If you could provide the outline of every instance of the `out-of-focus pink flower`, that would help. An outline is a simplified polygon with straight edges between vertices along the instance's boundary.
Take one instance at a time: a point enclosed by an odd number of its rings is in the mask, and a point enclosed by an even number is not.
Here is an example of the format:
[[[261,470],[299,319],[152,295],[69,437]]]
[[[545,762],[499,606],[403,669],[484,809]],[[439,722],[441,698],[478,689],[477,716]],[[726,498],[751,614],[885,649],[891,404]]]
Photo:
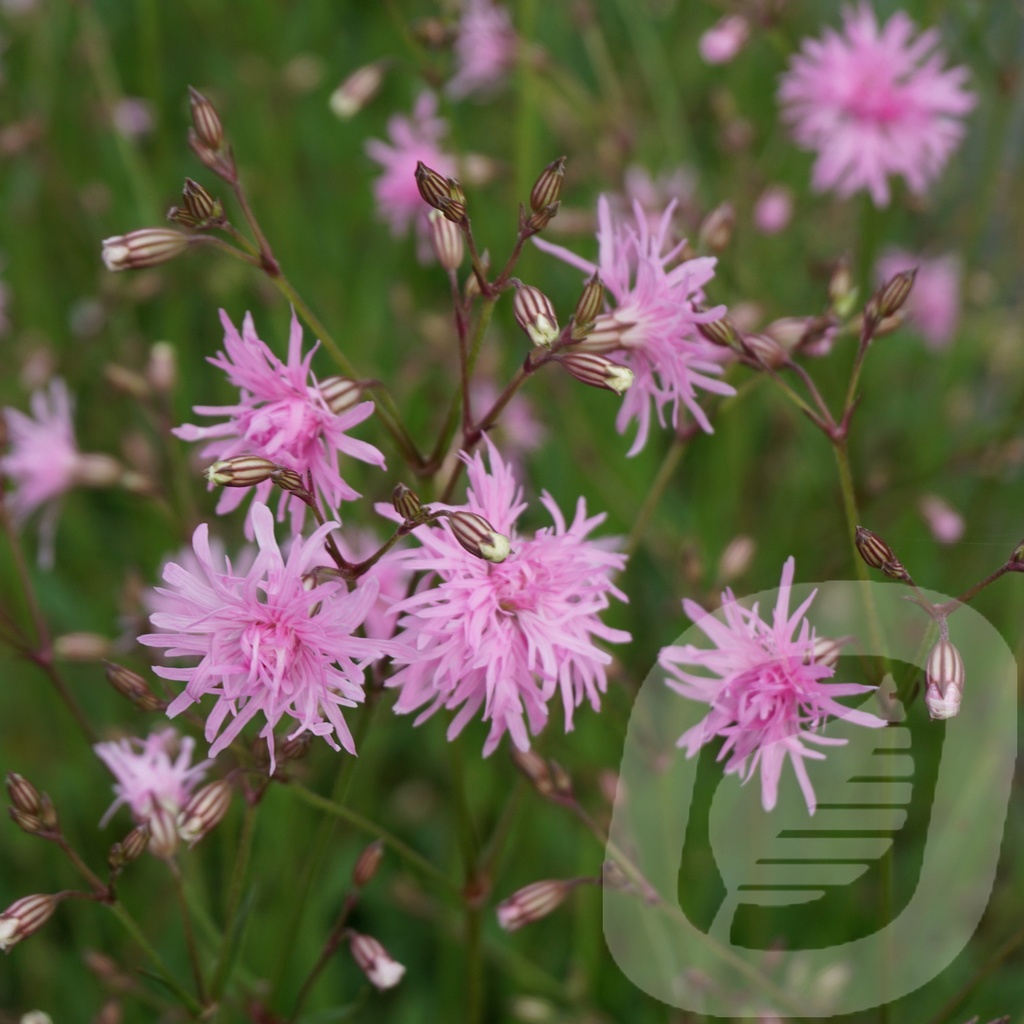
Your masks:
[[[195,742],[189,737],[180,738],[174,728],[168,728],[151,734],[144,740],[133,738],[95,744],[94,751],[115,777],[114,791],[117,798],[104,815],[100,825],[105,825],[120,806],[128,805],[137,823],[147,822],[159,806],[175,817],[184,806],[212,763],[208,760],[191,765]]]
[[[931,494],[921,496],[918,507],[932,534],[940,544],[954,544],[962,538],[965,528],[965,522],[963,516],[947,502],[939,496]]]
[[[372,187],[379,217],[389,223],[394,236],[407,234],[411,224],[416,226],[419,238],[421,259],[429,259],[431,254],[427,219],[430,209],[420,195],[415,176],[416,165],[420,161],[446,178],[456,176],[456,160],[440,148],[441,140],[448,131],[447,121],[437,116],[437,97],[431,92],[425,91],[417,98],[411,118],[395,114],[387,121],[390,144],[376,139],[366,141],[366,152],[384,169]]]
[[[805,616],[817,592],[811,594],[792,614],[789,607],[795,562],[790,556],[783,569],[776,605],[770,623],[761,619],[756,603],[750,610],[739,605],[730,590],[724,591],[721,617],[707,613],[698,604],[684,599],[683,610],[716,646],[707,649],[690,644],[663,648],[658,661],[669,675],[666,684],[687,698],[709,704],[709,714],[677,741],[691,757],[718,736],[724,740],[718,759],[726,760],[725,773],[739,773],[745,782],[760,768],[763,807],[769,811],[775,806],[781,770],[788,755],[811,814],[817,804],[804,759],[824,759],[823,752],[804,746],[808,742],[823,745],[841,745],[847,741],[817,734],[829,716],[866,727],[884,727],[886,722],[872,714],[845,707],[835,699],[868,691],[874,688],[860,684],[823,682],[834,675],[835,668],[818,660],[815,632]]]
[[[447,84],[446,90],[451,97],[459,99],[471,94],[489,91],[499,84],[514,64],[516,57],[517,40],[508,11],[504,7],[489,0],[464,0],[454,48],[457,59],[456,73]]]
[[[917,272],[913,287],[904,308],[911,323],[918,328],[927,344],[936,350],[948,347],[954,338],[959,318],[961,266],[959,258],[953,253],[934,258],[923,258],[902,250],[893,249],[884,253],[876,268],[876,280],[881,283],[900,273],[915,268]]]
[[[735,13],[723,17],[709,29],[702,34],[699,41],[699,51],[702,58],[706,63],[715,65],[726,63],[734,59],[749,39],[750,25],[746,18]]]
[[[137,97],[124,97],[114,105],[111,115],[113,125],[120,134],[127,138],[137,138],[147,135],[152,131],[154,121],[152,107],[147,100]]]
[[[784,230],[790,222],[793,210],[793,199],[791,191],[783,185],[771,185],[766,188],[759,197],[754,208],[753,219],[756,229],[766,235],[776,234]]]
[[[525,455],[537,449],[543,441],[546,433],[544,425],[536,418],[529,397],[520,390],[503,410],[499,422],[488,434],[498,442],[509,462],[519,463]],[[499,390],[491,379],[479,378],[470,386],[474,413],[480,418],[492,407],[499,396]]]
[[[604,516],[587,517],[584,499],[579,500],[573,522],[567,523],[550,494],[541,497],[555,524],[529,538],[517,534],[514,523],[526,507],[514,476],[488,441],[489,470],[483,455],[465,456],[469,481],[465,510],[480,515],[511,541],[511,553],[498,565],[470,554],[454,538],[447,522],[415,531],[423,549],[407,552],[406,568],[433,573],[434,585],[394,606],[400,616],[398,640],[406,642],[408,652],[394,657],[399,669],[386,684],[401,689],[395,710],[404,713],[422,709],[416,724],[442,708],[458,709],[449,726],[448,737],[453,739],[478,712],[491,724],[483,755],[491,754],[507,731],[517,749],[528,750],[531,738],[548,722],[548,701],[560,693],[567,731],[572,728],[574,709],[586,699],[596,711],[606,686],[606,668],[612,659],[594,641],[627,642],[630,634],[605,625],[599,617],[613,598],[626,598],[611,582],[611,575],[624,567],[625,556],[612,552],[609,544],[586,539]]]
[[[289,739],[306,731],[323,737],[331,747],[354,753],[353,739],[340,709],[363,701],[364,667],[379,657],[401,651],[390,641],[353,636],[377,599],[377,581],[364,580],[350,593],[338,579],[329,579],[310,590],[305,576],[319,564],[325,537],[338,523],[325,523],[307,541],[296,535],[285,560],[275,539],[272,513],[262,503],[254,502],[250,515],[259,554],[246,575],[239,575],[227,561],[223,567],[215,566],[210,550],[208,525],[202,523],[194,533],[193,544],[202,572],[194,574],[171,562],[162,574],[169,587],[164,595],[177,601],[176,609],[153,614],[154,627],[167,632],[142,635],[138,641],[150,647],[165,648],[169,657],[199,657],[198,665],[182,668],[158,666],[153,670],[164,678],[186,683],[186,688],[167,708],[172,718],[209,693],[217,699],[204,730],[213,757],[235,739],[249,720],[261,713],[267,721],[259,735],[267,741],[274,771],[274,729],[285,715],[297,723]]]
[[[673,220],[684,224],[699,222],[701,213],[697,198],[697,173],[691,168],[684,165],[654,176],[642,165],[630,165],[623,174],[623,194],[610,194],[608,198],[613,217],[619,220],[628,220],[633,214],[638,202],[645,214],[649,231],[656,232],[667,206],[674,201]]]
[[[224,311],[220,314],[225,333],[225,350],[208,361],[225,372],[231,384],[240,389],[239,403],[227,406],[197,406],[193,410],[200,415],[226,417],[224,422],[208,427],[183,425],[172,432],[186,441],[209,441],[201,453],[212,461],[243,455],[257,455],[297,472],[304,478],[309,471],[328,508],[336,512],[341,502],[354,500],[360,496],[341,476],[338,459],[342,454],[384,468],[384,455],[373,445],[349,436],[347,432],[373,414],[373,402],[360,402],[337,415],[330,410],[309,368],[316,346],[302,357],[302,330],[293,312],[287,363],[283,363],[255,333],[251,316],[246,314],[240,335]],[[250,493],[264,503],[275,485],[269,479],[252,488],[224,488],[217,506],[218,515],[234,511]],[[290,500],[293,532],[301,531],[306,509],[304,503],[282,491],[278,511],[281,518]]]
[[[695,325],[725,316],[723,305],[699,313],[695,306],[703,301],[703,286],[713,277],[716,260],[710,256],[680,261],[685,242],[665,250],[675,204],[669,204],[653,231],[638,203],[634,207],[635,224],[613,220],[606,196],[598,202],[599,254],[596,265],[563,248],[535,237],[538,247],[584,271],[588,276],[597,271],[615,305],[610,311],[597,316],[595,328],[583,344],[584,348],[609,354],[615,361],[625,364],[636,376],[633,384],[626,393],[616,423],[621,434],[634,419],[639,426],[629,454],[634,455],[645,447],[653,410],[660,425],[666,426],[665,406],[671,410],[667,420],[675,429],[679,424],[680,405],[685,407],[704,431],[713,432],[709,420],[697,400],[697,389],[725,395],[735,394],[733,387],[718,379],[727,351],[708,342],[697,332]]]
[[[780,82],[779,95],[784,117],[800,147],[818,152],[812,174],[812,186],[819,191],[834,190],[844,198],[864,188],[878,207],[890,203],[889,175],[902,175],[912,193],[922,194],[937,177],[964,134],[963,117],[973,108],[976,98],[966,87],[968,72],[965,67],[944,68],[938,33],[934,28],[914,37],[915,26],[905,12],[897,11],[881,28],[870,5],[862,3],[843,9],[844,32],[826,29],[821,39],[806,39]]]

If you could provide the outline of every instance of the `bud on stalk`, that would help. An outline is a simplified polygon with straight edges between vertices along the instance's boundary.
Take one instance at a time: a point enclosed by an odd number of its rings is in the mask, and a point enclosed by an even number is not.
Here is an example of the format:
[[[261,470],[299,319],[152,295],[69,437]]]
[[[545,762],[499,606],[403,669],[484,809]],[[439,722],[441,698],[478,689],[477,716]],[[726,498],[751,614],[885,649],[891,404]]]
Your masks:
[[[452,199],[448,179],[422,162],[418,160],[415,172],[415,178],[418,190],[423,200],[433,208],[438,209],[440,201]]]
[[[880,569],[886,576],[906,582],[910,582],[910,576],[900,562],[891,548],[882,538],[865,528],[857,526],[855,536],[855,543],[859,553],[864,561],[869,567]]]
[[[253,455],[244,455],[218,461],[208,467],[204,473],[207,480],[216,485],[228,487],[251,487],[273,478],[278,474],[282,467],[267,459]]]
[[[587,281],[577,303],[573,316],[572,340],[576,342],[582,341],[593,328],[596,319],[603,307],[604,287],[599,275],[596,271],[593,276]]]
[[[179,839],[177,831],[177,815],[166,805],[158,802],[149,816],[147,821],[150,837],[148,848],[153,855],[164,860],[172,859],[177,850]]]
[[[172,229],[162,228],[144,228],[119,236],[113,236],[103,240],[101,256],[108,270],[117,271],[148,268],[168,262],[183,253],[189,244],[188,236]]]
[[[456,511],[448,515],[453,535],[460,545],[472,555],[494,563],[502,563],[510,554],[510,543],[507,537],[497,532],[485,518],[474,513],[463,511]]]
[[[422,512],[422,505],[417,495],[404,484],[400,483],[396,486],[392,496],[393,506],[398,514],[406,521],[416,518]]]
[[[910,294],[916,277],[917,268],[896,274],[882,285],[876,292],[869,305],[869,310],[872,315],[881,320],[894,316],[903,306]]]
[[[167,705],[153,693],[142,676],[127,668],[108,661],[104,663],[107,680],[120,694],[130,700],[140,710],[148,712],[162,709]]]
[[[786,365],[789,361],[788,353],[778,342],[766,334],[755,334],[742,335],[741,345],[745,352],[760,363],[771,369],[778,369]]]
[[[527,885],[499,904],[497,908],[498,923],[505,931],[513,931],[547,916],[563,903],[573,887],[573,883],[562,880],[544,880]]]
[[[364,385],[359,382],[343,376],[330,376],[319,381],[317,388],[327,407],[335,415],[339,415],[358,404],[361,400]]]
[[[354,959],[369,981],[380,991],[390,989],[399,983],[405,972],[405,967],[393,959],[380,942],[373,937],[350,930],[349,935],[350,950]]]
[[[537,288],[519,283],[516,288],[513,306],[514,315],[517,322],[533,343],[539,347],[549,348],[560,332],[552,302]]]
[[[42,809],[42,803],[40,795],[36,788],[22,776],[13,772],[8,772],[6,780],[6,788],[12,807],[24,814],[38,816]]]
[[[353,868],[352,875],[352,882],[355,887],[362,888],[369,884],[376,875],[384,854],[384,843],[378,839],[371,843],[362,850]]]
[[[29,936],[41,928],[52,915],[62,897],[58,895],[37,894],[24,897],[11,904],[0,916],[0,950],[5,952],[18,942]]]
[[[456,272],[462,263],[464,253],[463,233],[458,225],[443,214],[440,209],[433,209],[428,216],[428,229],[430,241],[439,263],[443,269],[449,272]]]
[[[177,829],[179,837],[191,846],[211,832],[225,816],[229,808],[232,795],[232,787],[228,782],[222,779],[206,785],[192,796],[180,812],[177,819]]]
[[[562,156],[549,164],[542,172],[534,184],[530,194],[530,206],[535,215],[559,200],[564,179],[564,172],[566,157]]]
[[[329,100],[330,109],[339,119],[348,120],[361,110],[374,98],[381,87],[388,62],[384,60],[378,60],[363,66],[352,72],[332,93]]]
[[[962,656],[956,647],[947,639],[943,638],[938,641],[929,654],[926,666],[926,688],[925,703],[931,719],[942,720],[957,716],[959,712],[965,679],[965,670]]]
[[[576,379],[590,386],[607,389],[621,396],[633,384],[634,374],[629,368],[615,363],[602,355],[584,351],[579,353],[570,349],[555,356],[555,360]]]
[[[717,320],[695,324],[697,329],[703,338],[712,344],[726,348],[733,348],[739,341],[738,333],[728,317],[723,317]]]
[[[220,150],[224,144],[224,136],[222,124],[214,106],[209,100],[195,89],[189,85],[190,106],[193,125],[197,139],[202,145],[215,152]]]

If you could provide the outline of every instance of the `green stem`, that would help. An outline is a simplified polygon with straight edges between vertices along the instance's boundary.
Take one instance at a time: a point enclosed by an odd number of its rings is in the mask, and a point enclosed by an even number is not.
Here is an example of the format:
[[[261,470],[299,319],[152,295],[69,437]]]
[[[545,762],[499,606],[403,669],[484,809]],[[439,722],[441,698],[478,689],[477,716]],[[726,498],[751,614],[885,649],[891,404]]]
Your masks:
[[[257,806],[249,805],[246,809],[230,884],[222,942],[210,986],[210,996],[213,1001],[219,1001],[223,993],[239,939],[238,915],[242,900],[252,850]]]
[[[174,860],[168,860],[167,865],[174,882],[174,888],[182,919],[186,945],[196,990],[197,996],[200,1002],[205,1002],[204,985],[199,958],[199,953],[190,913],[185,896],[180,868]]]

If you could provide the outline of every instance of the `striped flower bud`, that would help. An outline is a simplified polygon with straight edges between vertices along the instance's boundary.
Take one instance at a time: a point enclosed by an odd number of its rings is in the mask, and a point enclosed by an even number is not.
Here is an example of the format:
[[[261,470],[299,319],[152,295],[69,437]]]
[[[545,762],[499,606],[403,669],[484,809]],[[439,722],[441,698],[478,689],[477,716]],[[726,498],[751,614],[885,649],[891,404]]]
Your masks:
[[[549,164],[542,172],[534,184],[530,194],[530,206],[533,213],[538,213],[559,200],[564,179],[564,172],[566,157],[562,156]]]
[[[42,803],[40,795],[36,788],[22,776],[13,772],[8,772],[6,779],[6,788],[12,807],[24,814],[38,817],[42,809]]]
[[[191,116],[196,138],[204,147],[215,152],[222,149],[225,141],[222,123],[213,104],[193,87],[189,86],[189,93]]]
[[[271,477],[277,487],[286,492],[306,497],[310,493],[301,475],[296,471],[278,466],[276,471]]]
[[[474,513],[463,511],[455,511],[448,516],[453,535],[460,545],[471,554],[493,563],[502,563],[510,554],[510,542],[508,538],[495,530],[485,518]]]
[[[349,931],[349,946],[354,960],[370,982],[380,991],[390,989],[400,982],[407,968],[393,959],[380,942],[373,937],[353,931]]]
[[[358,888],[362,888],[369,884],[375,876],[384,855],[384,843],[379,839],[372,842],[362,850],[353,868],[352,875],[352,884]]]
[[[149,850],[155,856],[164,860],[172,858],[177,851],[179,840],[177,829],[177,813],[164,803],[158,802],[150,813],[147,821],[150,834]]]
[[[123,666],[108,661],[104,663],[106,678],[118,693],[130,700],[140,710],[148,712],[166,708],[166,702],[158,698],[152,691],[143,677],[137,673]]]
[[[449,197],[442,197],[438,202],[436,208],[447,220],[461,228],[466,228],[469,222],[465,201]],[[454,179],[448,179],[450,183]]]
[[[24,812],[20,810],[17,807],[13,806],[8,809],[9,817],[15,825],[27,834],[32,835],[38,835],[43,832],[47,831],[38,815]]]
[[[150,841],[150,829],[147,823],[133,828],[118,845],[123,863],[129,863],[139,858],[146,850]]]
[[[562,904],[573,887],[573,883],[562,880],[544,880],[527,885],[499,904],[496,911],[499,925],[506,931],[513,931],[547,916]]]
[[[114,236],[103,240],[101,255],[108,270],[117,271],[147,268],[165,263],[182,254],[189,244],[188,236],[176,230],[165,228],[144,228],[119,236]]]
[[[451,200],[451,193],[448,183],[448,179],[422,162],[418,160],[415,171],[415,178],[418,190],[424,201],[433,208],[439,209],[441,200]]]
[[[560,207],[560,202],[554,202],[545,207],[541,210],[530,215],[526,221],[526,227],[530,234],[535,234],[544,229],[557,214]]]
[[[925,704],[932,719],[939,720],[955,717],[959,712],[965,679],[965,671],[962,656],[956,647],[946,638],[942,638],[935,645],[929,654],[926,666],[926,685]]]
[[[784,347],[767,334],[754,333],[741,336],[741,346],[746,353],[758,362],[771,369],[778,369],[785,365],[790,359]]]
[[[232,796],[232,786],[226,781],[222,779],[208,784],[193,794],[179,814],[177,820],[177,830],[179,837],[191,847],[208,834],[220,823],[229,809]]]
[[[696,324],[697,330],[705,340],[720,347],[731,348],[739,344],[739,335],[732,323],[726,315],[717,320]]]
[[[464,253],[463,233],[457,224],[447,218],[438,208],[428,214],[428,231],[431,244],[439,263],[445,271],[456,272],[462,263]]]
[[[319,381],[317,388],[327,407],[333,414],[339,415],[353,407],[361,401],[364,385],[359,382],[343,376],[330,376]]]
[[[376,95],[381,87],[389,62],[385,60],[378,60],[356,69],[334,90],[329,99],[330,110],[341,120],[348,120],[365,107]]]
[[[621,395],[633,384],[634,374],[629,368],[613,362],[603,355],[585,351],[579,352],[569,349],[555,357],[559,364],[576,379],[591,386],[606,389]]]
[[[906,582],[910,581],[910,576],[891,548],[882,538],[865,528],[858,526],[855,533],[855,544],[864,562],[870,567],[879,569],[888,577]]]
[[[406,521],[416,518],[422,512],[422,505],[417,495],[404,484],[400,483],[395,487],[392,497],[393,506],[398,514]]]
[[[578,342],[583,340],[593,328],[596,319],[603,307],[604,287],[599,275],[596,271],[593,276],[587,281],[574,310],[571,337],[573,341]]]
[[[731,240],[735,221],[735,210],[732,204],[724,201],[706,216],[699,229],[699,238],[701,246],[713,252],[719,252],[725,249]]]
[[[207,480],[216,485],[228,487],[251,487],[275,477],[281,468],[275,463],[265,458],[253,455],[243,455],[215,462],[203,472]]]
[[[197,227],[212,221],[218,222],[223,220],[223,207],[220,200],[216,199],[200,184],[194,180],[186,177],[183,188],[181,207],[171,207],[167,218],[187,227]]]
[[[513,309],[516,321],[536,346],[549,348],[560,332],[552,303],[538,288],[521,284],[517,286],[513,304]]]
[[[848,636],[835,638],[819,636],[814,639],[812,654],[812,662],[832,668],[836,666],[845,646],[851,642],[853,638]]]
[[[51,916],[62,898],[60,895],[37,894],[24,897],[11,904],[0,916],[0,950],[6,951],[41,928]]]
[[[869,314],[880,320],[894,316],[902,307],[906,301],[913,287],[917,272],[917,267],[897,274],[883,284],[876,292],[869,305]]]

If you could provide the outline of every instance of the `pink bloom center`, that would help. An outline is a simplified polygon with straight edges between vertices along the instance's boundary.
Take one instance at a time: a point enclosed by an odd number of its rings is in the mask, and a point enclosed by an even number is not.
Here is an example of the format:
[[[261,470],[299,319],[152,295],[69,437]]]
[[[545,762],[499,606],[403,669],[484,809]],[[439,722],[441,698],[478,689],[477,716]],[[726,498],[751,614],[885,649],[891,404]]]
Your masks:
[[[855,76],[848,82],[845,95],[840,101],[842,108],[859,121],[880,124],[889,124],[906,116],[907,104],[906,98],[891,77],[891,71],[887,66],[888,54],[864,54]]]

